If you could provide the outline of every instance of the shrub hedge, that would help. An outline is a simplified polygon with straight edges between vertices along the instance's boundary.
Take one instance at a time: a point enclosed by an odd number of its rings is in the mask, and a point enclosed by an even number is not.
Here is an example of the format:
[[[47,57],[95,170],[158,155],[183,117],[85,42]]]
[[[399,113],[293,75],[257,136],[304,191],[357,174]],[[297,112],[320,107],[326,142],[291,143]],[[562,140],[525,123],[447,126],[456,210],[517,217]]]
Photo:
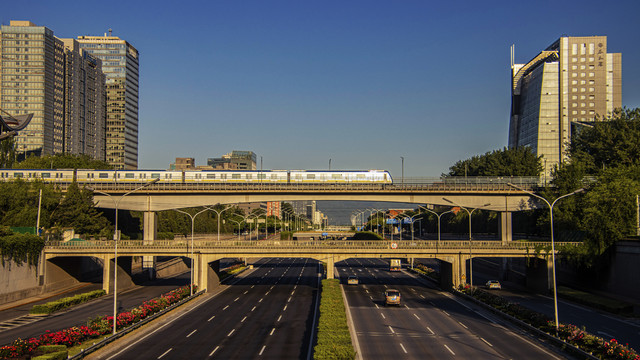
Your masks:
[[[44,247],[44,240],[38,236],[31,234],[22,234],[14,233],[7,228],[4,227],[0,229],[0,258],[3,266],[5,265],[5,261],[12,261],[19,265],[25,262],[31,265],[36,265],[38,261],[41,252]]]
[[[322,281],[322,288],[317,338],[317,344],[314,348],[314,359],[318,360],[349,359],[354,359],[356,355],[352,345],[351,338],[347,322],[340,284],[338,279],[326,279]]]
[[[106,294],[105,290],[96,290],[87,293],[79,294],[70,297],[66,297],[61,299],[43,304],[35,305],[33,307],[30,311],[31,314],[50,314],[57,311],[67,308],[71,306],[83,303]]]

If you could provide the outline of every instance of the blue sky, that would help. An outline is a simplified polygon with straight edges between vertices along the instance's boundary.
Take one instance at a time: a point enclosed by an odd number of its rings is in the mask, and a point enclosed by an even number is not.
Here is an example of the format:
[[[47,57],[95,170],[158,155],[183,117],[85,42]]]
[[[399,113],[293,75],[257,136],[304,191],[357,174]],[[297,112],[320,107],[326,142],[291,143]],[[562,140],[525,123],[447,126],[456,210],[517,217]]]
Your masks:
[[[56,36],[100,35],[113,28],[113,34],[129,41],[140,51],[139,167],[164,169],[178,157],[195,157],[197,166],[232,150],[251,150],[263,158],[264,169],[326,169],[331,158],[333,169],[386,169],[399,178],[403,155],[405,176],[437,177],[458,160],[506,146],[510,103],[509,46],[515,44],[517,63],[525,63],[560,36],[607,35],[609,52],[621,52],[623,61],[623,105],[631,108],[640,107],[640,29],[638,1],[544,1],[530,2],[508,1],[263,1],[40,1],[2,1],[0,22],[8,25],[10,20],[27,20],[51,28]]]

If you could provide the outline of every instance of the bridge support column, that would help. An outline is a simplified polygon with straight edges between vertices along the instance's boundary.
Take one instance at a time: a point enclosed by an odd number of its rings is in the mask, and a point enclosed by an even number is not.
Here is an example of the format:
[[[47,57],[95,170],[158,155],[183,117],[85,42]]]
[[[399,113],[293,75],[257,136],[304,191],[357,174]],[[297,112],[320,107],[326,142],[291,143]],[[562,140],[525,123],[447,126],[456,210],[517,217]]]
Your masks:
[[[194,277],[197,279],[198,291],[206,289],[207,292],[213,292],[220,284],[219,272],[220,270],[220,259],[216,257],[199,254],[193,254],[196,258],[194,262],[195,267],[194,272]]]
[[[144,212],[143,219],[143,237],[145,246],[153,243],[156,239],[157,235],[157,213],[152,211]],[[148,273],[149,279],[153,280],[156,276],[156,256],[143,256],[143,260],[142,267],[144,272]]]
[[[334,279],[335,263],[334,255],[332,254],[327,257],[327,262],[326,260],[327,267],[326,271],[327,275],[327,279]]]
[[[117,290],[120,291],[127,289],[135,285],[131,278],[131,264],[132,260],[131,257],[123,256],[125,257],[118,257],[117,278]],[[113,293],[114,268],[115,264],[113,255],[106,255],[103,259],[103,289],[108,293]]]
[[[501,219],[500,223],[501,227],[501,234],[502,244],[506,244],[512,241],[512,212],[506,211],[501,212]]]
[[[527,259],[526,274],[526,284],[527,288],[540,293],[549,293],[552,288],[553,284],[551,256],[545,259],[534,257]]]

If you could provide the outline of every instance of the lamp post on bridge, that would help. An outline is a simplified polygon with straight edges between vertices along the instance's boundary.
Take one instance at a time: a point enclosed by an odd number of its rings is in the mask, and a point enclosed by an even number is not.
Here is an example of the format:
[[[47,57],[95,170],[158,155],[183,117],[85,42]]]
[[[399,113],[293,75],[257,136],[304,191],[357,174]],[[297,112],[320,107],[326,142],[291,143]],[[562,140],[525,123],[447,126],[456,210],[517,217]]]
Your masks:
[[[238,224],[238,241],[240,241],[240,226],[242,222],[237,221],[233,219],[228,219],[231,221],[237,224]]]
[[[583,192],[586,189],[582,188],[576,190],[571,193],[563,195],[557,198],[551,203],[547,199],[532,192],[521,188],[511,183],[506,183],[512,187],[544,201],[548,205],[550,212],[550,233],[552,248],[552,268],[554,304],[554,314],[555,320],[556,334],[558,333],[559,329],[558,309],[557,296],[556,271],[555,268],[555,250],[554,239],[553,216],[553,208],[557,201],[564,198]]]
[[[231,208],[231,206],[230,205],[219,211],[215,209],[211,208],[206,208],[216,213],[217,217],[217,240],[219,243],[220,239],[220,215],[225,211]]]
[[[194,227],[195,217],[200,214],[210,210],[210,208],[206,207],[202,210],[193,215],[185,211],[177,209],[172,209],[177,212],[188,215],[191,219],[192,224],[191,225],[191,265],[190,278],[191,276],[190,285],[190,294],[192,297],[193,293],[194,271],[194,265],[195,261],[193,253],[194,247]]]
[[[126,196],[134,192],[144,188],[153,184],[161,180],[157,178],[140,186],[122,195],[116,200],[109,194],[104,192],[95,190],[91,188],[85,188],[97,193],[104,195],[108,197],[114,202],[115,212],[115,219],[114,242],[114,268],[113,307],[113,334],[116,334],[117,328],[116,329],[117,321],[117,246],[120,236],[118,230],[118,206],[120,201]]]
[[[449,213],[453,213],[453,210],[449,210],[439,214],[427,208],[422,206],[418,206],[419,209],[422,209],[434,214],[435,215],[437,216],[438,222],[438,234],[437,243],[439,244],[441,240],[441,225],[440,220],[441,222],[441,217],[445,214]]]
[[[471,221],[472,213],[477,210],[492,205],[489,203],[483,204],[481,207],[475,208],[470,211],[466,208],[459,205],[448,199],[443,197],[443,201],[444,200],[463,209],[468,213],[469,219],[469,251],[470,259],[469,257],[470,272],[469,276],[471,289],[473,290],[473,276],[472,259],[473,261],[472,252],[472,230]]]

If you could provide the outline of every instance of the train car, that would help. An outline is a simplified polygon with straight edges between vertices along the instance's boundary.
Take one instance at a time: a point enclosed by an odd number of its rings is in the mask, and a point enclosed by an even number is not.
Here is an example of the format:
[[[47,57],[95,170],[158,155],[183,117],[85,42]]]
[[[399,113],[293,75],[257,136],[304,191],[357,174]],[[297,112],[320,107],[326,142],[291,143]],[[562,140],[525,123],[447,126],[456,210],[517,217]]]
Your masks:
[[[45,170],[31,169],[0,169],[0,181],[7,181],[21,179],[29,181],[38,179],[45,182],[72,182],[74,177],[74,170],[70,169],[49,169]]]
[[[290,182],[295,183],[373,183],[388,184],[392,183],[392,179],[390,175],[387,171],[380,170],[358,171],[347,171],[303,170],[292,170],[290,173]]]
[[[76,178],[78,182],[94,183],[109,182],[115,182],[115,170],[103,170],[81,169],[77,169],[76,172]]]
[[[281,170],[259,171],[251,170],[204,170],[200,171],[184,171],[184,181],[189,182],[227,183],[257,183],[263,182],[274,183],[287,183],[287,170]]]
[[[182,171],[168,170],[115,170],[115,182],[139,182],[141,183],[150,181],[156,179],[160,179],[160,182],[184,182],[184,174]]]

